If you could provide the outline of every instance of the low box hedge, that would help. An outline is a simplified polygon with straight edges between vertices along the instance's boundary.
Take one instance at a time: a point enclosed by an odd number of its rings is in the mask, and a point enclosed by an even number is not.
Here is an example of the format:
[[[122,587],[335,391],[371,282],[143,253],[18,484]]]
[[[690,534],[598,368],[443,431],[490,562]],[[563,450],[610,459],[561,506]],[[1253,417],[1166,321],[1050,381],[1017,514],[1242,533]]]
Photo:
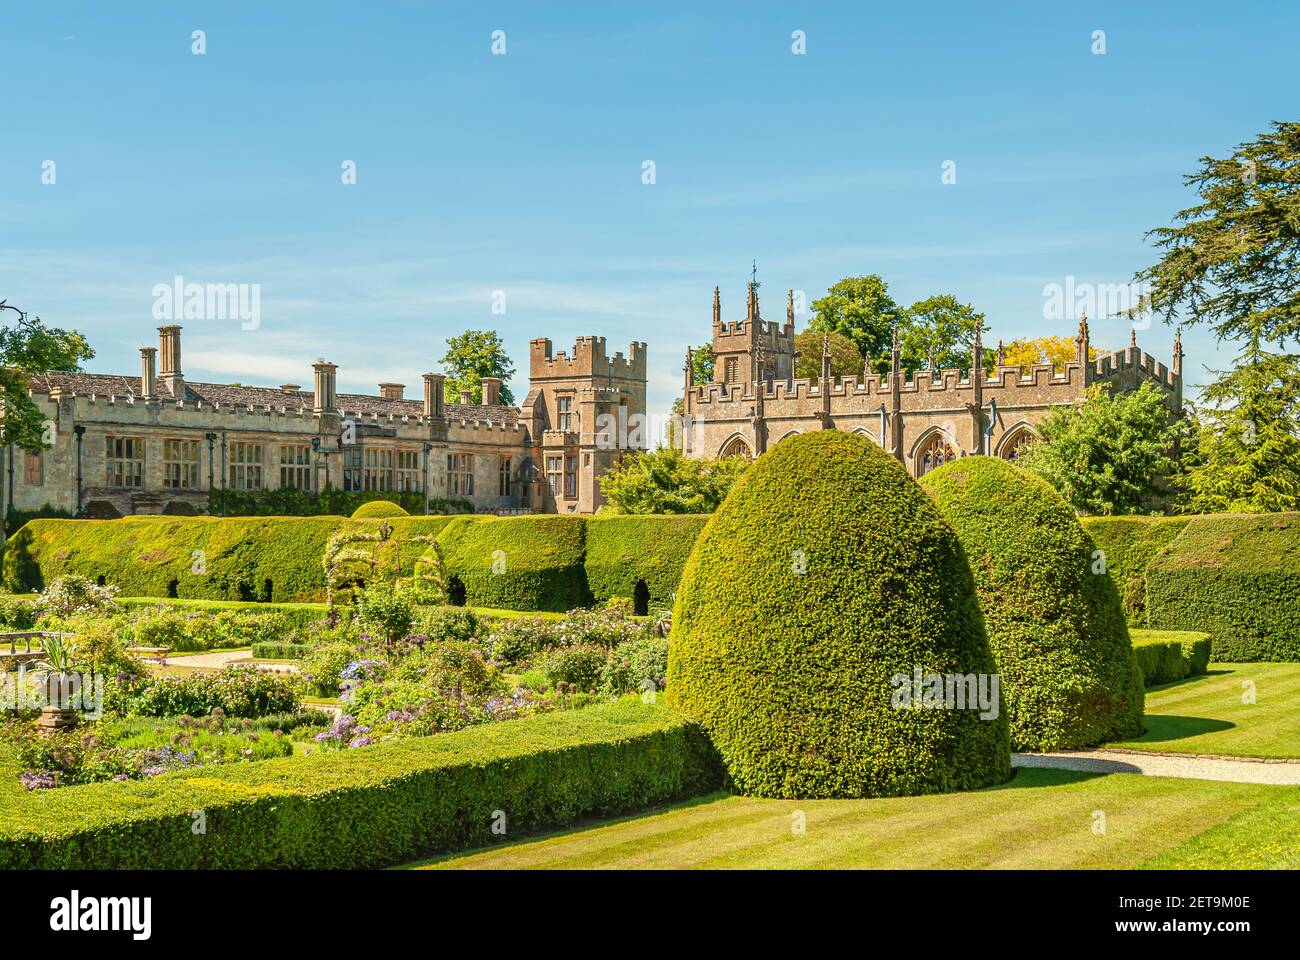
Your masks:
[[[1131,626],[1143,627],[1147,626],[1145,582],[1145,570],[1150,560],[1179,534],[1189,521],[1189,517],[1135,516],[1114,517],[1084,517],[1081,522],[1105,558],[1106,568],[1116,585],[1123,603],[1126,618]]]
[[[1193,517],[1178,536],[1151,560],[1146,569],[1147,620],[1154,629],[1206,631],[1213,637],[1212,659],[1219,662],[1300,661],[1300,512],[1266,514],[1212,515]]]
[[[596,602],[603,603],[614,596],[637,600],[637,583],[645,583],[645,598],[651,606],[671,604],[688,557],[709,515],[671,515],[635,516],[594,517],[586,524],[586,551],[584,564],[589,591]]]
[[[0,788],[0,868],[193,869],[381,867],[444,851],[491,844],[592,816],[609,816],[707,792],[721,784],[717,755],[698,726],[673,711],[629,698],[616,703],[481,726],[449,734],[393,742],[360,749],[197,769],[137,782],[95,784],[29,792]],[[12,763],[0,756],[0,772],[11,773]],[[492,832],[504,814],[505,835]],[[205,832],[195,832],[200,811]]]
[[[1202,675],[1206,672],[1210,658],[1212,643],[1208,634],[1195,631],[1137,630],[1130,631],[1134,652],[1147,686],[1170,682],[1190,676]]]
[[[295,660],[304,658],[311,652],[312,647],[306,644],[287,642],[264,642],[251,644],[251,656],[256,659],[289,660]]]

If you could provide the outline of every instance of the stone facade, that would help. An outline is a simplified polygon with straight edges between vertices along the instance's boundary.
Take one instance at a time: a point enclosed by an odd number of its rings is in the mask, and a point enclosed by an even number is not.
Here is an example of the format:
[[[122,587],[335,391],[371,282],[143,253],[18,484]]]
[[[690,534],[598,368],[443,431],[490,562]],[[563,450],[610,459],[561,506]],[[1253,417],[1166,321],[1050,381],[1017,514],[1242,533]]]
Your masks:
[[[532,387],[522,409],[500,403],[500,379],[483,378],[483,403],[445,403],[443,374],[424,373],[422,399],[406,399],[404,384],[380,383],[378,396],[337,393],[337,365],[320,360],[313,365],[313,390],[288,383],[277,388],[188,382],[181,371],[181,327],[159,327],[159,346],[142,348],[140,376],[53,373],[33,378],[30,393],[48,419],[50,448],[38,454],[7,450],[5,492],[10,509],[35,510],[46,506],[89,515],[206,512],[210,488],[259,489],[292,487],[315,492],[327,484],[343,490],[428,492],[428,498],[467,499],[480,512],[594,512],[601,502],[597,479],[621,451],[595,448],[596,416],[619,407],[645,412],[645,343],[633,343],[628,358],[606,359],[604,338],[581,337],[570,360],[563,352],[553,357],[549,339],[531,342]],[[559,457],[555,492],[549,488],[545,465]]]
[[[750,284],[745,321],[724,324],[715,287],[713,319],[714,379],[706,385],[691,384],[691,351],[687,355],[683,410],[688,419],[683,435],[686,454],[696,457],[757,456],[785,437],[810,430],[838,429],[867,435],[903,462],[915,477],[951,459],[972,454],[988,454],[1015,460],[1020,443],[1035,435],[1035,427],[1054,407],[1078,402],[1092,383],[1107,383],[1119,391],[1135,390],[1143,381],[1154,381],[1165,393],[1172,414],[1181,414],[1183,352],[1176,334],[1170,368],[1137,347],[1135,331],[1127,348],[1089,360],[1089,332],[1086,317],[1078,325],[1075,359],[1057,370],[1050,364],[1036,365],[1026,371],[999,363],[991,373],[971,376],[958,370],[918,371],[909,378],[901,370],[899,346],[895,337],[891,374],[881,377],[865,367],[862,376],[830,377],[830,357],[823,346],[822,375],[818,380],[792,379],[795,363],[793,293],[789,295],[785,324],[763,320],[760,314],[757,292]],[[977,337],[972,356],[983,357],[983,343]]]

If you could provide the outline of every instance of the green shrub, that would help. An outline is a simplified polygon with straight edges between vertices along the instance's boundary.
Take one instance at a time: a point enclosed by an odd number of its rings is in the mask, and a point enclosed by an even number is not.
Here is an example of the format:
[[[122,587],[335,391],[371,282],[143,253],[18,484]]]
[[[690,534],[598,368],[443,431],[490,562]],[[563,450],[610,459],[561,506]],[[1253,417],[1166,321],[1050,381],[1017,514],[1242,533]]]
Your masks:
[[[291,659],[295,660],[304,658],[312,651],[312,647],[304,644],[288,642],[261,642],[252,644],[251,655],[256,659]]]
[[[1145,570],[1150,560],[1179,534],[1189,521],[1188,517],[1134,516],[1086,517],[1081,520],[1085,530],[1093,539],[1104,558],[1105,566],[1119,589],[1127,621],[1132,626],[1143,627],[1147,626],[1146,609]]]
[[[176,651],[191,650],[186,631],[186,618],[182,615],[166,610],[158,610],[143,614],[135,620],[132,626],[134,646],[143,647],[163,647]],[[204,649],[196,645],[192,649]]]
[[[370,585],[359,592],[354,601],[355,614],[358,627],[376,638],[388,644],[393,644],[404,638],[410,631],[415,621],[415,608],[395,586],[381,581]]]
[[[138,681],[127,693],[131,712],[143,716],[203,716],[219,708],[228,717],[253,717],[295,710],[298,706],[298,698],[293,685],[283,678],[259,671],[250,666],[233,665],[218,673],[198,673],[151,676]]]
[[[950,463],[926,475],[921,482],[958,534],[974,574],[988,637],[996,660],[1009,715],[1012,750],[1052,750],[1078,748],[1141,734],[1145,694],[1114,581],[1096,564],[1096,547],[1069,506],[1047,482],[1003,460],[979,455]]]
[[[565,516],[526,516],[522,517],[463,517],[450,520],[438,536],[449,580],[458,581],[463,588],[465,605],[520,610],[563,611],[587,604],[589,598],[583,564],[585,518]]]
[[[342,642],[332,642],[313,647],[303,660],[302,668],[305,685],[312,693],[321,697],[336,697],[340,694],[341,673],[349,664],[359,659],[361,655],[358,649],[354,644]]]
[[[601,669],[600,686],[602,692],[613,694],[662,690],[666,681],[669,643],[668,639],[648,633],[642,637],[622,642],[609,651]]]
[[[241,516],[348,516],[361,505],[378,500],[398,503],[409,514],[425,513],[425,502],[422,494],[417,492],[353,492],[328,487],[316,493],[291,488],[278,488],[250,491],[217,488],[210,492],[208,513],[218,516],[234,517]],[[433,514],[473,513],[473,505],[463,498],[448,499],[435,497],[428,500],[428,511]]]
[[[650,606],[671,603],[693,545],[708,518],[708,515],[671,515],[619,516],[597,516],[587,522],[585,568],[588,587],[595,600],[602,603],[613,597],[636,598],[638,583],[644,583]]]
[[[552,648],[537,663],[551,685],[564,683],[584,692],[594,692],[599,685],[602,671],[609,653],[608,649],[594,644],[576,644],[568,646]]]
[[[161,599],[145,597],[119,597],[119,605],[129,611],[151,608],[173,610],[187,615],[198,614],[207,615],[230,614],[241,618],[246,617],[275,615],[284,628],[290,631],[304,630],[325,617],[327,613],[327,605],[323,603],[267,603],[221,600],[189,599]]]
[[[1212,659],[1217,662],[1300,661],[1300,513],[1210,515],[1193,517],[1177,538],[1148,564],[1146,575],[1148,618],[1153,629],[1207,631],[1213,639]]]
[[[40,614],[37,597],[0,596],[0,628],[7,632],[29,631],[34,628]]]
[[[997,703],[996,718],[982,719],[975,709],[899,709],[914,672],[992,676],[995,666],[981,620],[972,577],[957,537],[900,463],[863,436],[824,430],[781,441],[741,475],[696,542],[678,590],[669,651],[667,699],[700,721],[716,744],[735,786],[745,794],[786,798],[902,795],[979,788],[1010,778],[1007,719]]]
[[[1206,634],[1194,631],[1173,631],[1138,629],[1131,632],[1134,649],[1147,686],[1205,674],[1208,666],[1211,648],[1211,638]]]
[[[372,500],[359,506],[351,513],[351,519],[355,520],[387,518],[411,515],[403,507],[396,503],[386,500]]]
[[[489,622],[480,617],[472,610],[453,607],[438,607],[421,611],[416,620],[415,631],[434,641],[455,640],[465,642],[478,642],[488,635],[490,627]]]
[[[1177,642],[1159,639],[1148,639],[1142,641],[1134,640],[1134,653],[1144,679],[1145,685],[1150,686],[1175,681],[1187,676],[1188,665],[1183,656],[1182,646]]]
[[[457,733],[392,742],[359,749],[186,771],[138,783],[104,783],[42,791],[0,791],[0,869],[75,868],[92,862],[102,869],[368,868],[395,864],[421,856],[501,841],[492,828],[504,811],[510,839],[595,816],[607,817],[705,793],[720,784],[716,755],[697,726],[674,712],[633,700],[476,727]],[[194,810],[205,811],[206,833],[197,838],[191,830]]]

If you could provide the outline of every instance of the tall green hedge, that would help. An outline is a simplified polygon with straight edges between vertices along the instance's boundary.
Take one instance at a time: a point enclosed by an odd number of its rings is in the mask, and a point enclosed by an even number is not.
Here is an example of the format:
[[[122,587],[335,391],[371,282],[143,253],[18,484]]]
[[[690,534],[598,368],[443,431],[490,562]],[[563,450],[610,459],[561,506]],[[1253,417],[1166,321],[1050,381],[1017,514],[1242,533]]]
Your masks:
[[[1300,661],[1300,513],[1276,513],[1272,514],[1210,515],[1192,518],[1180,535],[1146,566],[1147,618],[1154,629],[1197,630],[1212,634],[1212,659],[1221,662],[1273,661]]]
[[[110,521],[38,519],[26,525],[5,543],[4,583],[14,593],[38,589],[62,574],[75,573],[118,586],[122,595],[278,602],[319,601],[326,598],[321,554],[330,535],[339,528],[373,526],[381,521],[353,521],[339,517],[239,517],[235,518],[136,516]],[[398,539],[420,534],[435,534],[452,519],[448,517],[414,517],[389,519]],[[424,548],[412,544],[409,561]]]
[[[524,610],[562,611],[585,605],[590,601],[583,564],[586,518],[569,516],[542,516],[504,517],[473,516],[452,518],[438,536],[449,581],[458,581],[463,587],[465,605]]]
[[[1147,687],[1206,673],[1211,653],[1211,639],[1207,634],[1194,631],[1169,631],[1139,629],[1132,631],[1133,647]]]
[[[322,553],[330,534],[342,529],[374,529],[382,520],[353,520],[341,517],[139,517],[116,520],[33,520],[7,541],[4,554],[4,584],[15,592],[35,590],[64,573],[77,573],[118,586],[125,596],[271,602],[325,600]],[[669,603],[695,539],[707,516],[624,516],[593,518],[572,516],[490,517],[485,516],[423,517],[386,517],[393,528],[402,574],[408,576],[426,546],[409,541],[418,534],[439,536],[449,576],[459,579],[470,605],[534,611],[561,611],[614,596],[635,597],[637,581],[645,581],[651,604]],[[195,551],[202,551],[207,573],[194,574]],[[494,562],[504,560],[504,573],[492,573]]]
[[[677,594],[669,657],[667,698],[701,722],[718,748],[735,787],[749,795],[789,798],[880,796],[972,789],[1005,781],[1010,775],[1007,721],[1000,702],[985,720],[976,709],[914,708],[898,697],[916,673],[991,677],[995,666],[978,608],[972,576],[957,536],[901,464],[866,438],[832,430],[791,437],[763,455],[737,480],[696,541]]]
[[[476,727],[457,732],[351,750],[192,770],[141,782],[105,783],[30,792],[0,786],[0,869],[79,869],[93,863],[97,869],[363,868],[384,866],[439,852],[499,842],[590,816],[608,816],[710,791],[720,784],[717,756],[698,727],[674,712],[632,700]],[[12,765],[0,756],[0,773],[12,780]],[[195,832],[195,811],[203,812],[205,832]],[[493,833],[493,823],[504,823],[505,834]]]
[[[1146,626],[1145,570],[1150,560],[1179,534],[1189,521],[1190,517],[1122,516],[1118,517],[1091,517],[1082,519],[1083,526],[1103,553],[1107,569],[1117,585],[1129,625],[1139,627]]]
[[[585,568],[589,591],[597,602],[603,602],[612,597],[634,598],[638,581],[645,583],[651,605],[671,603],[684,567],[696,539],[708,519],[708,515],[680,515],[648,516],[620,515],[594,518],[587,523]]]
[[[976,456],[954,461],[926,475],[921,481],[961,539],[974,574],[987,631],[1007,699],[1013,750],[1050,750],[1076,748],[1141,734],[1145,692],[1113,579],[1095,563],[1094,544],[1072,510],[1047,482],[996,457]]]

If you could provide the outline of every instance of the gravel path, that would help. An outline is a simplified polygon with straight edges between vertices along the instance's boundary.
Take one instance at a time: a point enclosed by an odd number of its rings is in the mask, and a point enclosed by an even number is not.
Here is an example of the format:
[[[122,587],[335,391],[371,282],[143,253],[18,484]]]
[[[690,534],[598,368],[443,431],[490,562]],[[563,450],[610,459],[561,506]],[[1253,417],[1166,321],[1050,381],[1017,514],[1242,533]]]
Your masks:
[[[222,669],[230,664],[252,660],[248,650],[231,650],[181,656],[169,656],[166,660],[166,666],[177,667],[207,668]],[[284,663],[260,663],[255,665],[259,670],[276,673],[296,673],[299,669],[296,664]],[[146,658],[148,662],[161,662],[156,658]]]
[[[1188,755],[1156,754],[1101,749],[1081,751],[1068,751],[1040,754],[1012,754],[1013,766],[1063,769],[1084,772],[1109,773],[1137,773],[1142,775],[1277,785],[1300,785],[1300,762],[1229,759]]]

